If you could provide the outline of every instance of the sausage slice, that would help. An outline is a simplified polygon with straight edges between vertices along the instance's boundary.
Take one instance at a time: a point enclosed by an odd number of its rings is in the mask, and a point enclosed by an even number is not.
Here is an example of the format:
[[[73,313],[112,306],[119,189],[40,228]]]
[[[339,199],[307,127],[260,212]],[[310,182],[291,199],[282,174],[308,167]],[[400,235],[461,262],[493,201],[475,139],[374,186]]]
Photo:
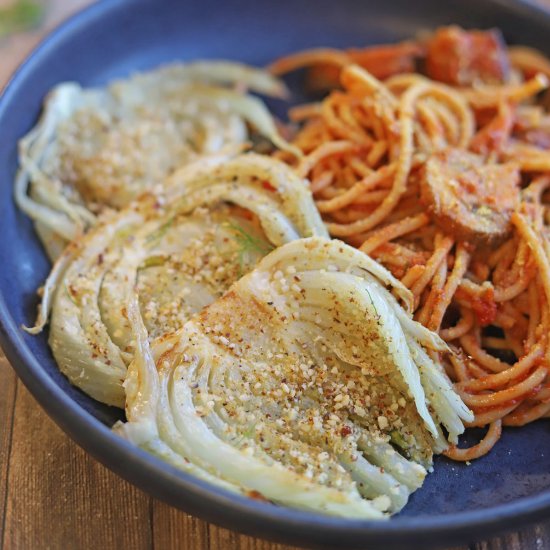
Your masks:
[[[519,203],[519,190],[520,176],[519,169],[513,164],[485,164],[483,157],[459,149],[449,149],[432,155],[424,166],[420,181],[421,200],[426,206],[435,223],[447,233],[461,240],[469,241],[476,244],[493,244],[506,236],[510,228],[510,216]]]
[[[427,43],[426,72],[429,77],[452,85],[465,86],[480,82],[494,84],[505,82],[508,78],[510,69],[508,56],[505,44],[501,34],[498,30],[481,31],[477,30],[467,31],[455,26],[439,28]]]

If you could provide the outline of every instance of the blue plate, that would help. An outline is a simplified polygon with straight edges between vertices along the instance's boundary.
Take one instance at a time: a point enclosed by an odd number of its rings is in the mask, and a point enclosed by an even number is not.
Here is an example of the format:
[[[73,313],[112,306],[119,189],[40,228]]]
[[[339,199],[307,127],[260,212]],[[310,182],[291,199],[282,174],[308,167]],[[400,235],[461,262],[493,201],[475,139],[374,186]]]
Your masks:
[[[295,544],[347,548],[424,548],[467,541],[547,517],[550,511],[550,422],[541,422],[519,429],[508,429],[492,453],[468,466],[437,458],[435,470],[399,516],[382,523],[331,518],[279,507],[236,496],[185,475],[113,435],[108,428],[122,413],[97,403],[69,385],[56,368],[44,336],[30,337],[18,327],[33,322],[37,300],[35,292],[50,268],[29,220],[17,210],[12,199],[12,184],[17,164],[17,140],[35,124],[45,93],[60,81],[75,80],[86,86],[97,85],[139,69],[147,69],[167,61],[215,57],[241,60],[261,65],[285,53],[311,46],[354,46],[399,40],[443,24],[457,23],[467,27],[501,27],[508,41],[530,45],[549,53],[550,15],[526,3],[497,0],[427,1],[389,0],[300,0],[269,2],[238,0],[187,2],[180,0],[115,0],[96,4],[70,20],[49,36],[18,70],[0,98],[0,320],[1,344],[17,373],[46,411],[75,441],[111,469],[154,496],[206,520],[252,535]]]

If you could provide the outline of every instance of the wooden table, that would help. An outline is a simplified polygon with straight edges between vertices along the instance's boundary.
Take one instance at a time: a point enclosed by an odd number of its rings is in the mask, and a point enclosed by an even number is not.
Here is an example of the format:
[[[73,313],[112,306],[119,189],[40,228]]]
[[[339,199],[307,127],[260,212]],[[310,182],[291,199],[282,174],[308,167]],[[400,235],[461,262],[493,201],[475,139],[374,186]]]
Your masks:
[[[0,357],[0,550],[56,550],[121,549],[250,550],[282,550],[291,548],[240,535],[193,518],[154,499],[119,478],[94,460],[72,442],[45,414],[15,375],[5,359]],[[50,0],[48,15],[41,28],[0,42],[0,84],[42,34],[68,13],[86,4],[90,0]],[[466,550],[550,550],[550,523],[543,525],[533,526],[516,533],[459,548]],[[13,0],[0,0],[0,6]]]
[[[0,550],[86,550],[90,549],[167,550],[282,550],[291,548],[240,535],[204,522],[172,508],[152,498],[121,479],[90,457],[67,437],[45,414],[3,359],[0,363]],[[460,550],[550,550],[550,522],[485,542],[462,546]]]
[[[121,479],[90,457],[67,437],[46,415],[14,374],[4,358],[0,364],[0,550],[61,550],[116,549],[245,550],[282,550],[291,548],[240,535],[208,524],[155,500]],[[485,542],[463,546],[460,550],[550,550],[550,523],[528,528],[519,532]]]

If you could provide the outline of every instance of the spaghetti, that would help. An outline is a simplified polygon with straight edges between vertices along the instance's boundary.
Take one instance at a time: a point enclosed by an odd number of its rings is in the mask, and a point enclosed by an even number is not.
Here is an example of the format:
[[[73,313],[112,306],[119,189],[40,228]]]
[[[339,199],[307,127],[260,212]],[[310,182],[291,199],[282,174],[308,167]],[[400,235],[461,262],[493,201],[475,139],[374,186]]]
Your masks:
[[[497,32],[466,31],[454,27],[438,30],[429,40],[347,51],[319,50],[299,53],[279,60],[270,68],[277,74],[308,66],[308,89],[331,88],[323,101],[290,109],[290,120],[300,125],[292,142],[305,154],[299,162],[284,151],[275,154],[297,167],[300,176],[309,178],[316,203],[331,233],[377,259],[411,290],[415,299],[415,319],[444,337],[454,353],[438,357],[464,401],[476,414],[471,426],[489,428],[480,443],[468,449],[453,447],[445,452],[452,460],[467,461],[487,454],[501,436],[502,426],[519,426],[550,415],[550,238],[550,117],[536,99],[547,88],[550,64],[541,54],[527,48],[506,48]],[[420,58],[426,74],[413,73]]]

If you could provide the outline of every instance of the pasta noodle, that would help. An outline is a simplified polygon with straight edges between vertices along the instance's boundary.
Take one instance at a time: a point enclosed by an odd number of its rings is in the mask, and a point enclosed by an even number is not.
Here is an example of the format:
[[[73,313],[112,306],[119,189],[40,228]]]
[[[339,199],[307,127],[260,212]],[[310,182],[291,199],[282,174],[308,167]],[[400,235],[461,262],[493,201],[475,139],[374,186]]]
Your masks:
[[[332,236],[340,238],[378,260],[414,294],[415,319],[436,332],[457,352],[448,358],[440,357],[459,394],[476,415],[470,426],[488,426],[488,432],[480,443],[468,449],[452,448],[445,453],[451,459],[465,461],[487,454],[500,437],[503,426],[519,426],[550,414],[550,388],[547,381],[550,364],[550,249],[548,226],[550,171],[550,120],[542,106],[537,105],[537,94],[547,89],[550,63],[542,54],[528,48],[499,46],[490,32],[466,31],[454,27],[440,30],[426,43],[418,42],[414,56],[426,55],[425,74],[414,73],[414,64],[403,45],[366,48],[366,57],[339,50],[304,52],[279,60],[272,66],[277,74],[308,66],[308,89],[330,82],[328,95],[319,103],[293,108],[290,118],[301,125],[292,142],[305,153],[298,165],[299,174],[310,179],[313,196]],[[456,40],[457,64],[466,67],[465,74],[453,73],[451,60],[436,57],[435,40]],[[466,37],[481,46],[493,48],[498,65],[484,64],[460,43]],[[390,54],[395,72],[382,71],[376,60],[387,59]],[[295,166],[297,161],[284,151],[275,154]]]

